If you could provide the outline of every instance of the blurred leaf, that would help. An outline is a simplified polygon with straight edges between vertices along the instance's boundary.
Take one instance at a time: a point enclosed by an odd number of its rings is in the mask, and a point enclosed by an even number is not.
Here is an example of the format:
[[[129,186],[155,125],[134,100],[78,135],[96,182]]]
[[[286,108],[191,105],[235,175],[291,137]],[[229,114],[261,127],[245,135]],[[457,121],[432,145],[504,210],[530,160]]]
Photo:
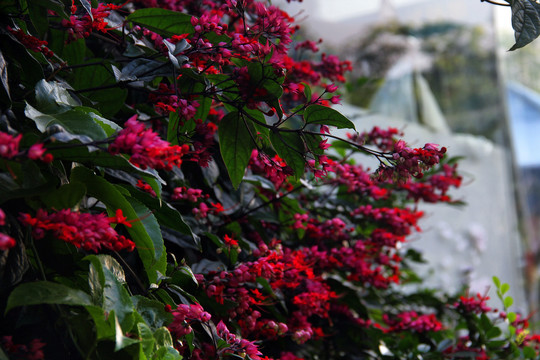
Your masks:
[[[32,282],[24,283],[16,287],[11,293],[8,298],[5,313],[15,307],[31,305],[44,304],[82,305],[92,305],[92,300],[88,294],[80,290],[71,288],[64,285],[47,281],[42,281],[38,282]]]
[[[513,303],[513,298],[509,296],[504,299],[504,304],[505,308],[509,308]]]

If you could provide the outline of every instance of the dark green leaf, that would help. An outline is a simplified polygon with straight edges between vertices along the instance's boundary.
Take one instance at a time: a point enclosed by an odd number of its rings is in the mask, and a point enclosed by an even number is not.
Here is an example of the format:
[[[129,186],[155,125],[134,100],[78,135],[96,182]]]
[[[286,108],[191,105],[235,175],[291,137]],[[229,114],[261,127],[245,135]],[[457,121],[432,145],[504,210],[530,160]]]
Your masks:
[[[526,346],[522,349],[524,356],[528,359],[535,359],[536,357],[536,352],[533,347]]]
[[[244,176],[254,145],[251,135],[246,123],[242,118],[238,112],[233,112],[228,114],[221,120],[218,131],[221,153],[232,183],[235,189],[237,189]]]
[[[540,34],[540,4],[535,0],[511,0],[512,20],[512,26],[514,30],[515,39],[516,43],[511,47],[510,51],[520,48],[528,44],[537,38]]]
[[[304,112],[304,118],[307,124],[317,124],[324,125],[335,126],[340,129],[345,128],[356,129],[353,123],[339,112],[331,108],[316,104],[308,106]]]
[[[47,31],[49,27],[47,8],[41,5],[40,5],[38,1],[28,1],[28,11],[30,18],[31,22],[40,38],[43,38]]]
[[[193,33],[194,29],[191,23],[191,15],[169,10],[157,8],[146,8],[137,10],[128,16],[127,20],[139,25],[166,37],[170,37],[174,35],[189,34]]]
[[[13,35],[9,33],[0,34],[0,42],[2,45],[3,56],[11,61],[10,62],[20,71],[15,75],[20,76],[20,81],[25,88],[32,89],[44,76],[44,74],[41,65]]]
[[[70,41],[68,32],[56,29],[49,29],[50,36],[49,39],[49,47],[54,53],[65,61],[69,65],[75,65],[84,63],[86,48],[86,43],[84,38],[78,39],[75,41]]]
[[[78,92],[79,96],[82,95],[90,100],[101,113],[105,116],[114,116],[123,106],[127,96],[127,90],[119,87],[110,87],[117,84],[116,80],[112,71],[109,67],[103,64],[95,64],[74,69],[75,79],[74,77],[73,86]],[[96,59],[91,59],[86,61],[89,63],[96,62]]]
[[[39,282],[35,282],[25,283],[20,285],[12,291],[8,298],[5,312],[7,313],[10,309],[20,306],[43,304],[83,305],[92,305],[92,298],[86,293],[80,290],[71,288],[61,284],[45,281],[41,281]]]
[[[304,174],[305,168],[305,146],[300,134],[296,132],[288,132],[276,130],[272,130],[270,133],[270,140],[276,152],[287,164],[293,171],[296,179],[299,179]]]
[[[86,193],[86,188],[84,184],[77,182],[71,182],[73,183],[66,184],[57,189],[56,190],[44,193],[41,197],[44,202],[48,208],[63,209],[69,209],[75,207],[83,197]]]
[[[30,3],[31,2],[36,4],[42,7],[49,9],[53,11],[62,18],[64,19],[68,19],[69,17],[67,13],[65,11],[65,7],[63,3],[59,0],[32,0],[28,2]]]
[[[139,220],[143,225],[147,233],[152,240],[153,244],[153,248],[155,252],[155,260],[159,262],[165,262],[165,258],[166,256],[164,244],[160,229],[159,224],[156,218],[150,209],[136,199],[132,197],[125,197],[131,205],[135,211]]]
[[[184,220],[181,214],[169,204],[161,201],[144,192],[137,191],[131,187],[129,189],[132,197],[142,202],[152,210],[158,221],[161,225],[177,231],[190,237],[200,249],[200,239],[191,229]]]
[[[492,339],[498,337],[502,334],[502,331],[497,326],[493,326],[486,334],[486,336],[488,339]]]

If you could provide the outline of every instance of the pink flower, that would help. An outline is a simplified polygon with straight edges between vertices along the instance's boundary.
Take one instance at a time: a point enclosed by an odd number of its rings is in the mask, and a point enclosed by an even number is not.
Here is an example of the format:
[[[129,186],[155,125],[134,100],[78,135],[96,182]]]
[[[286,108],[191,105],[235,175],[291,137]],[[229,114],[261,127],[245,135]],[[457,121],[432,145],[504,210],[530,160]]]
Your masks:
[[[336,91],[338,88],[338,86],[334,84],[330,84],[326,86],[326,92],[332,93]]]
[[[11,237],[3,233],[0,233],[0,250],[2,250],[4,251],[9,249],[15,246],[16,245],[16,241]]]

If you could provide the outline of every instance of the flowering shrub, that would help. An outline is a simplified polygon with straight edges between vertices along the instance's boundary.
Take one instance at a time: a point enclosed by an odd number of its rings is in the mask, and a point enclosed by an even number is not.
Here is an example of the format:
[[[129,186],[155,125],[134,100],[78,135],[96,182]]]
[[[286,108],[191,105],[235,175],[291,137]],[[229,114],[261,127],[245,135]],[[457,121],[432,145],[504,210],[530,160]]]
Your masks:
[[[462,184],[456,163],[447,157],[445,148],[431,143],[416,149],[408,147],[398,129],[376,129],[358,135],[352,122],[328,105],[340,102],[339,90],[351,65],[333,55],[319,54],[319,42],[296,38],[294,19],[283,10],[264,1],[246,0],[195,1],[189,0],[137,0],[108,4],[95,1],[12,0],[2,3],[0,67],[0,290],[1,296],[0,357],[34,359],[56,358],[83,359],[122,358],[151,359],[380,359],[536,358],[538,336],[529,334],[527,319],[509,310],[508,284],[496,284],[505,312],[488,308],[485,295],[437,295],[430,291],[403,294],[399,286],[416,281],[409,264],[418,257],[405,246],[408,236],[420,230],[419,221],[424,214],[415,207],[420,202],[453,202],[449,190]],[[378,158],[381,167],[372,171],[351,160],[360,152]],[[332,128],[350,129],[351,134],[342,140],[331,133]]]

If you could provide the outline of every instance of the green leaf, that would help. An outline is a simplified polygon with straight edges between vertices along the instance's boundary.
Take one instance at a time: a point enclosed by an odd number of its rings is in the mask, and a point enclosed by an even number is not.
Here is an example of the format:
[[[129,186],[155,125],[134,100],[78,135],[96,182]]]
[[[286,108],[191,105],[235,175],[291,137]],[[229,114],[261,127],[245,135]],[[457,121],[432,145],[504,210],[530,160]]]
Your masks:
[[[86,187],[83,183],[77,182],[73,182],[61,186],[61,187],[53,191],[47,192],[42,195],[41,198],[48,208],[63,209],[69,209],[75,207],[80,201],[86,193]]]
[[[320,135],[308,134],[303,134],[303,137],[308,148],[313,154],[317,155],[321,155],[325,152],[319,147],[320,144],[323,140],[321,136]]]
[[[122,267],[111,256],[105,255],[91,255],[84,258],[92,263],[90,265],[99,275],[101,286],[103,303],[100,304],[105,311],[109,312],[114,311],[124,331],[129,331],[133,325],[133,320],[131,316],[134,310],[134,307],[129,294],[124,285],[125,281],[125,277]]]
[[[124,215],[130,220],[136,220],[149,213],[147,207],[137,206],[136,210],[130,201],[113,185],[103,178],[93,174],[89,169],[79,166],[72,170],[71,177],[71,181],[78,181],[84,183],[87,188],[88,194],[103,202],[111,210],[122,209]],[[131,238],[136,244],[137,251],[144,265],[146,275],[151,283],[157,282],[157,272],[165,273],[166,269],[166,258],[162,243],[161,236],[155,240],[150,237],[149,232],[154,234],[156,230],[154,224],[155,218],[144,221],[132,221],[132,227],[128,227],[127,230]],[[144,225],[149,225],[148,230]],[[158,249],[154,248],[157,244]]]
[[[522,350],[524,355],[527,359],[535,359],[536,357],[536,352],[532,347],[526,346],[525,348],[524,346]]]
[[[490,331],[487,331],[486,336],[488,339],[492,339],[500,336],[502,333],[501,329],[496,326],[493,326],[493,327],[488,330]]]
[[[174,347],[162,347],[158,349],[158,350],[155,354],[152,359],[159,360],[182,360],[183,358],[179,353]]]
[[[500,287],[501,294],[504,295],[510,288],[509,284],[507,283],[503,283]]]
[[[504,306],[505,308],[509,308],[513,303],[513,298],[509,296],[504,299]]]
[[[331,108],[316,104],[307,107],[303,114],[305,122],[308,124],[317,124],[324,125],[335,126],[339,129],[347,128],[356,129],[353,123],[339,112]]]
[[[200,249],[200,239],[192,230],[189,225],[185,222],[181,214],[167,202],[161,201],[144,192],[137,190],[132,187],[126,187],[130,192],[132,197],[135,198],[143,203],[151,209],[156,217],[160,225],[167,227],[189,236]]]
[[[32,282],[21,284],[12,291],[8,298],[5,312],[7,312],[14,307],[31,305],[44,304],[83,305],[91,305],[92,303],[91,297],[86,293],[80,290],[71,288],[64,285],[47,281],[41,281],[39,282]]]
[[[287,164],[293,170],[295,178],[298,179],[304,174],[305,168],[305,146],[300,134],[296,132],[287,132],[273,129],[270,133],[270,140],[272,145],[277,153]]]
[[[154,337],[159,348],[160,347],[173,347],[173,340],[169,331],[167,327],[161,327],[154,332]]]
[[[251,135],[246,123],[242,118],[238,112],[231,112],[224,117],[219,124],[218,133],[221,153],[232,183],[235,189],[237,189],[244,176],[254,145]]]
[[[71,134],[84,135],[88,136],[93,140],[103,140],[107,138],[107,134],[99,124],[93,119],[97,116],[83,108],[77,108],[61,113],[49,115],[41,112],[27,103],[25,110],[25,115],[36,123],[37,128],[42,132],[46,132],[47,128],[53,125],[60,125]]]
[[[153,244],[153,248],[155,252],[155,260],[160,261],[158,262],[165,261],[166,256],[164,244],[159,224],[156,218],[150,209],[136,199],[132,197],[125,197],[129,202],[135,211],[139,220],[143,225],[147,233],[152,240]]]
[[[112,311],[109,316],[114,318],[115,330],[115,351],[118,351],[124,348],[129,346],[141,342],[138,340],[127,337],[124,335],[124,331],[121,326],[119,321],[118,318],[114,312],[115,311]]]
[[[137,24],[161,35],[168,37],[175,35],[190,34],[194,32],[193,26],[191,23],[191,15],[169,10],[157,8],[146,8],[137,10],[127,17],[127,21]]]
[[[510,48],[510,52],[528,44],[537,38],[540,34],[540,4],[535,0],[511,0],[510,2],[512,13],[512,26],[514,30],[515,39],[516,43]]]
[[[138,335],[141,340],[143,350],[146,356],[149,357],[152,355],[155,345],[155,340],[151,329],[144,323],[137,323],[137,325]]]
[[[45,79],[41,79],[35,86],[35,94],[37,105],[36,105],[39,110],[49,114],[56,113],[67,110],[80,105],[69,93],[67,85],[56,81],[47,82]]]
[[[89,305],[90,306],[85,306],[85,308],[93,319],[96,330],[97,340],[113,338],[115,334],[115,330],[107,320],[107,316],[104,311],[102,307]]]
[[[156,329],[169,324],[172,322],[173,318],[172,314],[166,311],[162,302],[155,300],[142,296],[136,295],[131,298],[133,304],[136,310],[141,316],[144,320],[151,328]]]
[[[69,65],[76,65],[81,64],[85,61],[86,47],[86,43],[84,38],[78,39],[75,41],[69,41],[70,34],[66,31],[63,31],[59,29],[49,29],[49,47],[52,51]]]
[[[498,290],[500,288],[501,284],[501,283],[499,278],[495,276],[493,276],[493,279],[492,277],[494,283]]]
[[[32,24],[36,30],[40,38],[43,38],[47,31],[49,27],[47,8],[42,6],[36,1],[28,1],[28,13]]]
[[[106,117],[115,115],[124,105],[127,95],[127,90],[119,87],[113,87],[117,82],[111,70],[106,65],[89,65],[74,69],[74,75],[73,87],[78,91],[78,95],[87,98],[87,102],[91,106],[95,107]],[[85,62],[88,63],[100,61],[103,59],[90,59]]]
[[[514,322],[517,318],[517,314],[514,312],[510,312],[507,314],[507,318],[510,323]]]

